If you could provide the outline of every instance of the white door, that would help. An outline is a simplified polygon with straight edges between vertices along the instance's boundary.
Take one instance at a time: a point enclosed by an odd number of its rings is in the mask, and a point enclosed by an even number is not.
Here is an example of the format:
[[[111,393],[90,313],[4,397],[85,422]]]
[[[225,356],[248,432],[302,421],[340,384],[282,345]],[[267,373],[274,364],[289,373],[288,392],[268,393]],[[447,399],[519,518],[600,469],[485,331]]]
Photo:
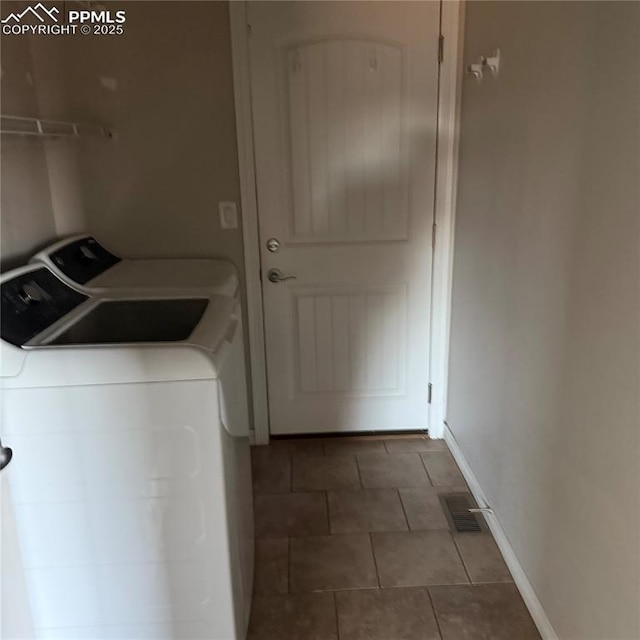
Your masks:
[[[249,2],[250,56],[264,304],[271,434],[348,431],[427,429],[427,405],[431,253],[434,195],[439,22],[440,2],[271,2]],[[297,278],[273,283],[267,277],[271,268]],[[272,238],[279,244],[272,253],[266,244]]]

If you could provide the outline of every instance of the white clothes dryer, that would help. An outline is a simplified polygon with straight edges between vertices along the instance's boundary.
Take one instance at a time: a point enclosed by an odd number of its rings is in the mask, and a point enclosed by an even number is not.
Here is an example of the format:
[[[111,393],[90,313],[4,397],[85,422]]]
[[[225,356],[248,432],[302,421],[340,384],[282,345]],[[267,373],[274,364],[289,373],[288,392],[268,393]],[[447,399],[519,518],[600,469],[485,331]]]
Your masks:
[[[237,297],[239,293],[239,280],[236,268],[231,262],[221,259],[134,259],[122,258],[109,251],[90,235],[78,235],[55,243],[34,256],[30,262],[44,264],[62,280],[82,292],[96,296],[105,295],[150,294],[192,291],[205,291],[215,294]]]
[[[13,460],[2,472],[9,488],[27,598],[23,618],[28,618],[36,638],[82,639],[151,638],[158,640],[240,640],[245,637],[250,609],[253,571],[253,523],[248,418],[242,331],[238,302],[231,297],[209,294],[110,299],[92,298],[68,286],[43,265],[30,265],[5,274],[0,278],[2,304],[0,358],[2,421],[0,428],[3,445],[13,448]],[[12,589],[3,579],[2,589]]]

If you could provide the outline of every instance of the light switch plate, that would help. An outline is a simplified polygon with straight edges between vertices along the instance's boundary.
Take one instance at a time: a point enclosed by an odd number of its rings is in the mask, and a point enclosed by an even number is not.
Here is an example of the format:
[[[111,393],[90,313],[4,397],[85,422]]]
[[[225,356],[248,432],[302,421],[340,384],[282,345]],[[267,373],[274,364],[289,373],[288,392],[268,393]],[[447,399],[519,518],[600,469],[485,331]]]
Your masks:
[[[237,229],[238,225],[237,206],[235,202],[226,202],[222,201],[218,204],[220,224],[222,229]]]

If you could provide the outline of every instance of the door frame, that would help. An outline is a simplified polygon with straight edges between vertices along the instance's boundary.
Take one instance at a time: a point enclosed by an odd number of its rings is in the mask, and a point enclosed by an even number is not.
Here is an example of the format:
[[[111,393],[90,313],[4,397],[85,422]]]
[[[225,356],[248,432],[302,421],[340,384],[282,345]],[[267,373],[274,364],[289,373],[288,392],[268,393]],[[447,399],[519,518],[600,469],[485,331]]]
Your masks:
[[[436,152],[436,194],[434,212],[435,247],[433,253],[431,310],[430,343],[429,380],[425,380],[425,387],[431,383],[431,404],[424,404],[428,414],[429,434],[435,438],[443,438],[446,415],[450,318],[459,133],[465,0],[441,0],[440,32],[443,37],[443,59],[440,66],[438,93],[438,138]],[[270,435],[262,287],[252,106],[247,5],[246,0],[230,0],[229,4],[238,158],[246,288],[246,305],[248,321],[249,355],[253,417],[252,441],[256,444],[268,444]]]

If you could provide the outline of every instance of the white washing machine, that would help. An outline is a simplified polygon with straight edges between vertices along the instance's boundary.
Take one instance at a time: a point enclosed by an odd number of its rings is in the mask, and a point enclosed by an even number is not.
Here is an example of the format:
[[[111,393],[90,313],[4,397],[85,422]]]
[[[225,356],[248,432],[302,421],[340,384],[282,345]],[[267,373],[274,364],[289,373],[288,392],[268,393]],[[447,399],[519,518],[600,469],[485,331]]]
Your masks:
[[[238,302],[231,297],[202,293],[152,297],[91,298],[65,284],[43,265],[32,265],[4,274],[0,280],[2,303],[0,355],[0,378],[2,398],[1,442],[13,449],[13,461],[2,471],[9,490],[13,523],[3,516],[3,528],[14,525],[19,548],[22,584],[27,597],[17,618],[38,638],[90,639],[237,640],[245,637],[250,607],[253,571],[253,532],[248,419],[242,331]],[[3,599],[12,586],[2,578]]]
[[[118,257],[104,247],[90,235],[78,235],[53,244],[34,256],[30,262],[45,264],[61,279],[80,291],[96,296],[108,294],[155,294],[159,291],[166,293],[204,290],[215,294],[238,297],[239,281],[236,268],[231,262],[221,259],[129,259]]]

